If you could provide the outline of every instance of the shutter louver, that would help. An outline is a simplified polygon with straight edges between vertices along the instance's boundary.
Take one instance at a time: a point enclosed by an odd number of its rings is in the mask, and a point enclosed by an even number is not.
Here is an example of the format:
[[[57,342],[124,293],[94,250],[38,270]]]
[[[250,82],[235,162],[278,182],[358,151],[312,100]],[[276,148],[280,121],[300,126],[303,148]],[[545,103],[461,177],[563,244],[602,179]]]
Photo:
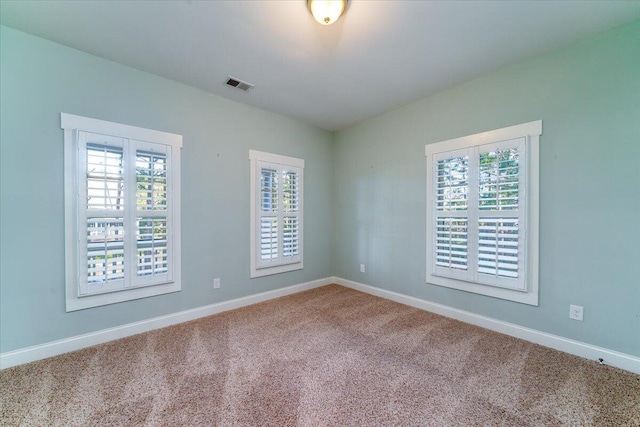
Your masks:
[[[467,270],[467,243],[468,239],[467,218],[438,218],[436,228],[436,265],[443,267],[462,270]]]
[[[468,156],[461,156],[437,161],[436,194],[436,209],[439,211],[446,211],[467,210],[467,200],[469,188],[468,177]]]
[[[481,217],[479,223],[479,235],[478,268],[479,273],[501,277],[514,278],[518,278],[518,262],[519,258],[518,247],[519,231],[517,218],[487,218]]]
[[[480,153],[479,164],[479,210],[514,210],[518,209],[519,171],[519,155],[517,147],[508,149],[498,149],[494,151],[484,153]]]
[[[270,168],[261,169],[261,212],[278,212],[278,170]]]
[[[124,196],[123,151],[122,147],[110,147],[105,145],[95,144],[87,144],[87,175],[86,179],[87,197],[87,207],[91,210],[113,210],[122,211],[124,208]]]
[[[139,210],[167,210],[167,160],[165,154],[146,153],[138,151],[136,157],[136,181],[137,186],[136,203]]]
[[[283,227],[283,257],[290,257],[294,256],[298,254],[299,243],[298,226],[298,221],[297,217],[285,217]]]
[[[283,211],[286,213],[298,212],[299,197],[298,188],[299,182],[298,177],[298,173],[289,171],[283,171]]]
[[[101,283],[116,280],[124,279],[124,224],[122,218],[88,218],[87,223],[87,282],[90,284]]]
[[[278,233],[277,218],[271,217],[262,217],[260,224],[260,259],[264,261],[270,261],[278,258],[278,248],[279,244],[278,237]]]
[[[168,269],[167,224],[166,218],[149,218],[141,217],[136,219],[137,231],[137,272],[138,276],[150,276],[167,273]]]

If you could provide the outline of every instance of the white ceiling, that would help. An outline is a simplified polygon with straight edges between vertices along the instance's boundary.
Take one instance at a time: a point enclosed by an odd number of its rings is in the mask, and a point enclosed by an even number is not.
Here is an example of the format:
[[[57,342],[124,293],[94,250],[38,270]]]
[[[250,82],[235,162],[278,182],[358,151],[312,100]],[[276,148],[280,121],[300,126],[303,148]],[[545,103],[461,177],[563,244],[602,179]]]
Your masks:
[[[640,1],[381,1],[351,0],[345,15],[333,26],[322,26],[313,20],[304,0],[190,1],[0,1],[0,23],[124,64],[181,82],[227,98],[297,118],[324,129],[337,130],[463,82],[640,17]],[[247,94],[224,84],[229,75],[252,83],[256,87]]]

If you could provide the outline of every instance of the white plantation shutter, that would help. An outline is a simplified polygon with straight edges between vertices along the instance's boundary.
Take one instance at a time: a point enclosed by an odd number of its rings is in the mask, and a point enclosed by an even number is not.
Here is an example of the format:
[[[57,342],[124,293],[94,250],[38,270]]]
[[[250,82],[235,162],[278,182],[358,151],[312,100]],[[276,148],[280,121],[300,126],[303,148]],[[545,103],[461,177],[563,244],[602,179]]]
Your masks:
[[[87,267],[87,284],[112,284],[117,281],[124,279],[125,264],[124,259],[124,222],[122,218],[87,217],[86,261]],[[82,293],[90,293],[91,291],[89,287]]]
[[[518,227],[519,223],[518,219],[500,218],[480,217],[479,222],[478,263],[478,269],[479,273],[500,277],[518,278],[522,274],[519,274],[519,231]]]
[[[435,261],[436,265],[440,267],[444,267],[449,269],[462,270],[466,271],[468,266],[468,218],[454,218],[441,216],[437,218],[435,237],[436,256]]]
[[[536,121],[426,145],[427,173],[427,282],[433,284],[534,305],[538,304],[538,223],[539,163],[539,138],[542,133],[542,121]]]
[[[259,239],[257,263],[257,268],[264,268],[291,263],[299,262],[300,210],[300,169],[295,167],[259,161],[258,165],[260,181],[259,186],[260,190],[259,199],[260,205],[258,210],[259,224]]]
[[[125,153],[125,139],[80,131],[77,135],[79,147],[79,222],[84,225],[84,231],[78,241],[80,247],[78,263],[81,267],[78,290],[80,295],[118,290],[125,286],[125,272],[129,267],[125,258],[124,237],[126,233],[125,220],[126,194],[124,181]]]
[[[279,242],[278,219],[275,217],[262,217],[260,220],[260,229],[259,262],[260,267],[267,266],[270,262],[277,265],[279,256]]]
[[[170,147],[138,141],[131,141],[135,148],[135,160],[136,208],[134,221],[136,230],[136,277],[132,278],[133,284],[137,286],[172,280],[172,272],[170,268],[172,251],[170,235],[171,229],[171,185],[169,172],[170,166]]]
[[[291,216],[285,216],[283,222],[283,259],[294,259],[299,253],[299,222],[297,217]]]
[[[282,254],[284,261],[289,260],[292,262],[297,262],[299,253],[300,241],[300,223],[299,219],[301,202],[300,197],[300,172],[298,168],[288,167],[282,171],[282,199],[283,221],[282,225],[283,233],[283,247]]]
[[[526,162],[524,161],[525,139],[519,138],[498,143],[479,146],[477,150],[478,178],[478,195],[477,200],[478,216],[477,269],[479,282],[519,290],[525,290],[523,249],[525,237],[521,225],[525,225],[525,190],[522,177],[526,177]]]
[[[435,230],[433,237],[435,270],[440,274],[452,277],[464,278],[468,277],[468,228],[469,217],[468,213],[469,197],[469,155],[467,150],[455,152],[447,152],[434,157],[434,212]]]
[[[260,166],[260,226],[259,265],[264,266],[276,264],[278,263],[280,251],[279,250],[280,243],[278,222],[279,200],[279,171],[277,166],[270,167],[265,165]]]
[[[170,232],[171,226],[169,163],[171,147],[163,145],[87,132],[78,131],[78,143],[80,160],[79,191],[81,196],[80,221],[86,225],[86,237],[80,241],[80,265],[86,265],[86,270],[82,269],[79,276],[79,295],[83,296],[172,281]]]
[[[524,148],[524,138],[452,151],[433,155],[433,240],[433,272],[437,275],[489,285],[515,289],[524,289],[524,280],[521,244],[523,240],[518,226],[523,223],[523,211],[520,207],[523,190],[520,185],[520,174],[525,171],[520,162]]]
[[[252,262],[252,278],[302,268],[302,217],[303,195],[303,160],[250,150],[252,178],[251,190]]]

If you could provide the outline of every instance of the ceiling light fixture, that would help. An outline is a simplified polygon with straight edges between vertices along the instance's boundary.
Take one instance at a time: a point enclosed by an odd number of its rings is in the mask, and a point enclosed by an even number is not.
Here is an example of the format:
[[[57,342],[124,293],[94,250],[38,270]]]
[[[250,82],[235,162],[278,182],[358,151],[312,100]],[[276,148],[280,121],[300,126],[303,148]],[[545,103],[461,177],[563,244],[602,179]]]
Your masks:
[[[315,19],[322,25],[330,25],[339,19],[346,9],[348,0],[308,0],[308,6]]]

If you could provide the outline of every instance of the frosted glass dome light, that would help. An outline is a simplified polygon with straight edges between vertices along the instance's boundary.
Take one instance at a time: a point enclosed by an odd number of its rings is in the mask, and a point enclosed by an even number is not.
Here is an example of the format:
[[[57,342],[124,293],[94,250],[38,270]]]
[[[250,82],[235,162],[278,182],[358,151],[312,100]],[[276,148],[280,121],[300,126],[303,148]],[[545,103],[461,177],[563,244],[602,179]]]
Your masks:
[[[308,0],[308,6],[315,19],[322,25],[329,25],[335,22],[345,11],[348,0]]]

